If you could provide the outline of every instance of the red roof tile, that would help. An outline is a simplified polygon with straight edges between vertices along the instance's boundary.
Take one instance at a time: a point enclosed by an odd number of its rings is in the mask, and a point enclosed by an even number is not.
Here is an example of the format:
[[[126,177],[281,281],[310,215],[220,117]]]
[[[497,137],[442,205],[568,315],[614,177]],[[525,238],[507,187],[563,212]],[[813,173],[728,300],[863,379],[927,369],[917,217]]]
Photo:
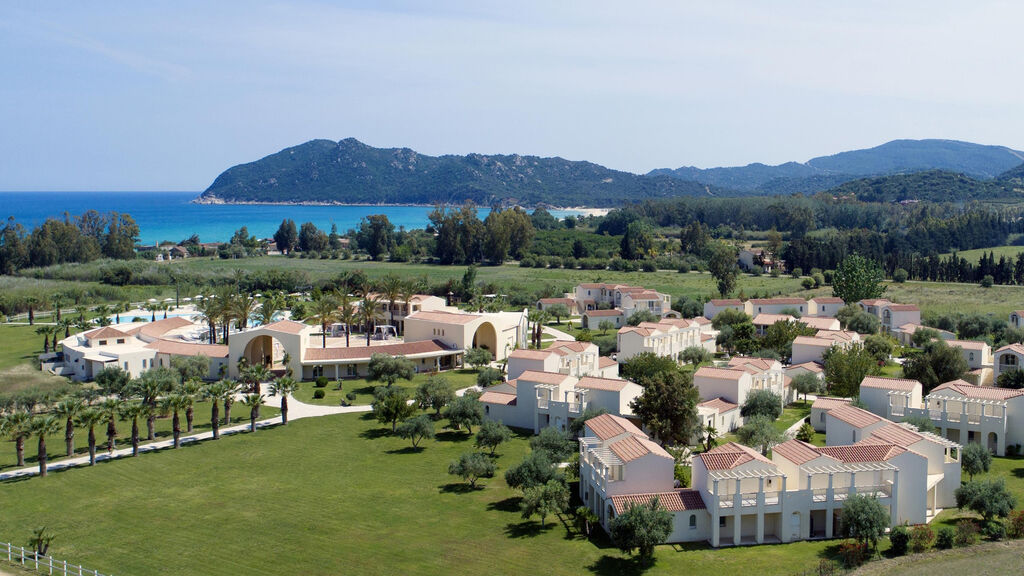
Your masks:
[[[699,454],[700,458],[708,470],[728,470],[755,460],[771,464],[771,461],[766,458],[756,451],[748,447],[735,443],[731,442],[726,444],[718,446],[709,451]]]
[[[629,462],[648,455],[653,455],[662,457],[668,459],[672,459],[671,455],[656,443],[643,436],[630,435],[609,445],[609,449],[624,463]]]
[[[310,326],[303,323],[285,319],[274,322],[259,327],[259,329],[263,329],[292,334],[299,334]]]
[[[628,383],[626,380],[602,378],[585,376],[578,381],[574,387],[578,388],[607,391],[622,391]]]
[[[667,492],[627,494],[611,497],[616,514],[621,514],[634,505],[648,505],[652,498],[657,498],[659,506],[669,512],[675,512],[705,509],[705,504],[698,490],[692,489],[679,489]]]
[[[447,352],[454,354],[460,351],[448,349],[443,342],[436,340],[427,340],[418,342],[373,346],[330,347],[326,348],[307,347],[303,361],[358,360],[369,360],[372,354],[384,354],[394,356],[408,356],[424,354]]]
[[[640,435],[646,437],[646,435],[630,421],[624,418],[610,414],[604,414],[587,420],[585,424],[599,439],[606,440],[625,433]]]
[[[910,392],[921,387],[921,383],[915,380],[894,378],[868,376],[863,379],[860,385],[862,387]]]
[[[719,414],[721,414],[739,408],[737,404],[732,403],[720,397],[700,402],[698,405],[717,410]]]
[[[849,424],[857,428],[863,428],[872,425],[884,419],[868,411],[852,406],[845,406],[830,410],[829,415]]]
[[[886,461],[893,457],[906,452],[905,448],[893,444],[873,442],[869,443],[859,443],[852,445],[818,447],[820,452],[846,463],[879,462]]]
[[[830,457],[819,452],[817,447],[805,442],[796,439],[792,439],[772,447],[773,456],[777,455],[784,458],[797,465],[801,465],[824,456]]]
[[[949,390],[970,398],[989,400],[1004,401],[1008,399],[1017,397],[1024,396],[1024,389],[1014,389],[984,386],[977,386],[962,380],[957,380],[944,383],[933,389],[931,393]]]
[[[517,398],[515,394],[511,394],[487,390],[485,390],[479,398],[479,402],[500,405],[508,405],[513,406],[517,404]]]

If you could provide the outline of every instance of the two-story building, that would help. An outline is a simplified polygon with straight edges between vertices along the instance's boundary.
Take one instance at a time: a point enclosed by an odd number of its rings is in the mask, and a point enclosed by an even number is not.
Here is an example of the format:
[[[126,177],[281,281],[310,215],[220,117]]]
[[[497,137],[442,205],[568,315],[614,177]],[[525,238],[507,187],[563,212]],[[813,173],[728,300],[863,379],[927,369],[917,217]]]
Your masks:
[[[704,304],[704,317],[708,319],[714,319],[717,314],[724,310],[728,309],[738,311],[748,315],[752,314],[750,301],[742,301],[738,299],[711,299]]]
[[[808,315],[823,317],[834,318],[839,310],[845,305],[844,301],[840,298],[836,297],[830,297],[821,296],[812,298],[807,301],[808,305]]]
[[[666,319],[656,323],[644,322],[636,326],[625,326],[619,329],[617,336],[618,351],[616,360],[623,362],[636,355],[647,352],[681,361],[681,352],[691,347],[706,347],[705,340],[701,337],[704,332],[701,324],[683,319]],[[714,351],[713,340],[711,351]]]
[[[597,345],[589,342],[567,341],[555,341],[548,348],[539,350],[517,349],[508,355],[507,372],[509,380],[518,378],[521,373],[528,371],[560,373],[580,377],[591,375],[606,378],[618,378],[618,364],[610,358],[600,356]]]
[[[863,310],[876,316],[879,320],[883,331],[887,333],[895,332],[901,327],[907,324],[921,324],[921,316],[920,309],[914,305],[894,303],[885,299],[865,299],[858,303]]]
[[[993,355],[994,373],[994,378],[998,379],[1000,375],[1008,371],[1021,369],[1024,365],[1024,344],[1016,343],[1012,343],[998,348]]]
[[[751,315],[756,316],[760,314],[786,314],[791,310],[795,311],[801,316],[808,313],[808,305],[807,301],[800,298],[782,297],[775,297],[777,298],[750,299]]]

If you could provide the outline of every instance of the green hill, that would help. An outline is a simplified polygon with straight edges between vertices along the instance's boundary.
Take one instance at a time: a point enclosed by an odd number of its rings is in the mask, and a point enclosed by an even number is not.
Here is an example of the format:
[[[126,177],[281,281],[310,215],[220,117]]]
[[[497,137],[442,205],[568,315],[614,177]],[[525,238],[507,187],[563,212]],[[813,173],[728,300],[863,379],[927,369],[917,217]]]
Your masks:
[[[912,201],[957,202],[1007,200],[1024,200],[1024,190],[1003,180],[980,180],[958,173],[936,170],[922,172],[860,179],[848,182],[825,192],[835,196],[855,196],[858,200],[868,202],[895,202]]]
[[[643,176],[609,169],[594,163],[532,156],[506,155],[427,156],[407,148],[375,148],[350,138],[339,142],[316,140],[283,150],[254,162],[233,167],[222,173],[200,197],[199,202],[252,202],[368,204],[422,204],[475,202],[479,204],[516,203],[524,205],[585,206],[616,206],[628,201],[662,197],[712,195],[727,193],[714,187],[664,176]]]

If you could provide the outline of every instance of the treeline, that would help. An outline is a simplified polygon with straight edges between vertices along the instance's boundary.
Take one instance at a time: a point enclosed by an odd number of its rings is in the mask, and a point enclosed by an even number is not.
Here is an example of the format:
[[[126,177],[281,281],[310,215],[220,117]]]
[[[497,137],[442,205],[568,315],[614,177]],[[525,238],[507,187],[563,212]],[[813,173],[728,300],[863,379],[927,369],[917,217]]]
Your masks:
[[[986,277],[990,278],[992,284],[1007,285],[1024,285],[1024,250],[1015,257],[1000,255],[997,260],[993,251],[982,255],[975,266],[965,258],[956,254],[944,258],[935,254],[925,257],[913,255],[904,259],[892,258],[887,259],[885,268],[892,270],[887,273],[894,276],[901,276],[896,270],[906,270],[908,279],[947,282],[981,283],[986,281]]]
[[[23,268],[46,266],[57,264],[89,262],[103,257],[115,259],[131,259],[135,257],[135,248],[139,235],[139,228],[130,215],[115,212],[105,213],[90,210],[79,216],[64,215],[63,219],[50,218],[29,232],[11,216],[0,233],[0,274],[12,274]]]

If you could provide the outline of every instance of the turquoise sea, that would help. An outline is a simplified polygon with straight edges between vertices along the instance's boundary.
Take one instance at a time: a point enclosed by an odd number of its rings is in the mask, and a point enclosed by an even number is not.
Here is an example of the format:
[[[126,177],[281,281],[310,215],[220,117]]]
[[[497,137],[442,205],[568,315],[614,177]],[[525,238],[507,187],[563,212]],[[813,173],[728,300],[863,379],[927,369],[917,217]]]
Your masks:
[[[197,233],[203,242],[227,241],[238,228],[246,225],[251,235],[270,238],[285,217],[292,219],[299,225],[308,220],[327,232],[334,223],[342,233],[357,226],[360,219],[368,215],[385,213],[396,227],[403,226],[407,229],[426,227],[431,207],[409,206],[318,206],[278,205],[206,205],[189,203],[199,195],[195,192],[0,192],[0,214],[5,219],[12,216],[29,230],[50,217],[60,218],[66,213],[76,215],[92,209],[102,212],[116,211],[130,214],[140,226],[142,244],[153,244],[160,241],[179,241]],[[573,214],[569,211],[551,211],[557,217]],[[482,207],[479,212],[481,218],[486,216],[488,209]]]

